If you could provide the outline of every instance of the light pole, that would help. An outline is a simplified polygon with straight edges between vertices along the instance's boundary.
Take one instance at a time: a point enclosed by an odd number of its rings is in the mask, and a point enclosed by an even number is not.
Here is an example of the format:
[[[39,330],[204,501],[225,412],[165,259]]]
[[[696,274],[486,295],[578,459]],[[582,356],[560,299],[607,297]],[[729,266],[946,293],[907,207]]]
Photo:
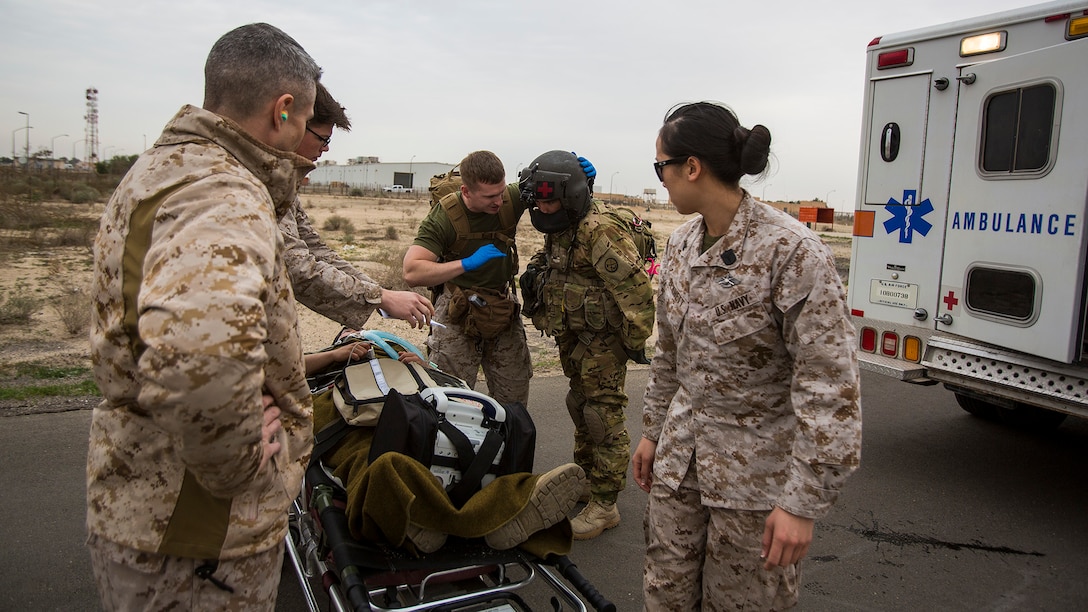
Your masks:
[[[30,123],[29,118],[30,116],[28,112],[18,111],[18,113],[23,115],[26,117],[25,154],[25,165],[28,170],[29,167],[29,135]]]
[[[15,146],[15,135],[20,131],[26,130],[26,127],[21,127],[12,131],[12,161],[13,165],[17,163],[17,152]]]
[[[836,190],[834,189],[830,189],[825,196],[825,201],[824,199],[825,204],[830,204],[829,199],[830,194],[835,192]]]
[[[409,179],[409,183],[408,187],[414,191],[414,175],[412,169],[413,164],[415,155],[412,155],[410,159],[409,174],[410,175]]]
[[[76,145],[80,143],[86,142],[86,139],[79,139],[81,140],[74,141],[72,147],[72,155],[71,160],[75,160],[76,158]]]
[[[619,174],[619,170],[612,173],[610,178],[609,197],[609,203],[613,202],[613,196],[612,191],[614,178],[616,174]]]
[[[62,137],[68,137],[68,134],[63,134],[52,137],[51,142],[51,146],[50,148],[51,154],[54,160],[57,158],[55,147],[55,139]]]
[[[760,201],[766,202],[765,196],[767,188],[774,185],[764,184],[761,196]]]

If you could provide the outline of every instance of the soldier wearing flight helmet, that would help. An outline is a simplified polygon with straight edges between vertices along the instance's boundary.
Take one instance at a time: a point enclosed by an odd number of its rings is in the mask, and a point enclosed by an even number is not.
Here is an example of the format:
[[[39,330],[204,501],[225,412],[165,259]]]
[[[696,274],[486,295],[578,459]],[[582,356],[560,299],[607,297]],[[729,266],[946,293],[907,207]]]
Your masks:
[[[574,461],[583,468],[589,479],[588,504],[572,522],[575,539],[591,539],[619,523],[620,517],[616,502],[619,492],[625,487],[630,441],[623,415],[628,400],[624,390],[627,359],[646,364],[645,344],[653,329],[654,311],[652,286],[627,222],[604,203],[592,199],[592,178],[586,176],[576,155],[558,150],[542,154],[520,173],[521,200],[531,202],[529,210],[533,226],[545,234],[545,248],[534,256],[521,283],[539,305],[528,313],[536,327],[556,340],[563,369],[571,384],[565,401],[575,427]]]

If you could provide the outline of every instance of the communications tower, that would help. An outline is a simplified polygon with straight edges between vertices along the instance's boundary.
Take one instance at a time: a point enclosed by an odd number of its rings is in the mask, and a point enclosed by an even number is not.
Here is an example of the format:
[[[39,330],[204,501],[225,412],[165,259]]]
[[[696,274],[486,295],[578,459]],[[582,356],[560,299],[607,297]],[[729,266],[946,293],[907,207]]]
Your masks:
[[[84,161],[89,164],[95,164],[98,160],[99,139],[98,128],[98,89],[92,86],[87,88],[85,92],[87,113],[84,118],[86,122],[85,129],[85,156]]]

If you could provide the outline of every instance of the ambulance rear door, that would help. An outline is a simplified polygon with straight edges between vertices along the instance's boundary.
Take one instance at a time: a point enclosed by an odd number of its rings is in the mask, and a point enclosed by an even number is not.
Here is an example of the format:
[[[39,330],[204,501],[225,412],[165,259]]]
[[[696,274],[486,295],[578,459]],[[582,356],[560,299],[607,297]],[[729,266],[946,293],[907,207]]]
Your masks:
[[[936,329],[1068,364],[1080,358],[1085,281],[1085,217],[1088,182],[1088,38],[960,68],[957,118]]]
[[[869,109],[862,192],[862,199],[855,213],[854,250],[851,261],[850,307],[868,318],[905,326],[932,327],[930,315],[919,315],[919,309],[930,312],[938,297],[944,208],[951,143],[954,103],[941,92],[934,93],[932,70],[921,70],[911,73],[870,79],[869,85]]]

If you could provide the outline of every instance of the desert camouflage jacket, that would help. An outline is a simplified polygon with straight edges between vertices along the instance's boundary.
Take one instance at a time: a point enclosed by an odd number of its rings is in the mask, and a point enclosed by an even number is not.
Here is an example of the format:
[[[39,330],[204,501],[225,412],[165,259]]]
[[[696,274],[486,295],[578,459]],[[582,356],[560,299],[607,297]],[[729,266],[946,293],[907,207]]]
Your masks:
[[[306,381],[292,289],[283,260],[283,240],[276,224],[277,212],[286,212],[296,191],[298,178],[314,166],[299,156],[272,149],[247,135],[233,121],[188,105],[172,119],[153,148],[140,156],[114,193],[103,214],[94,250],[92,357],[96,381],[104,397],[92,416],[88,457],[88,533],[136,550],[207,559],[237,557],[268,550],[284,537],[288,504],[299,492],[302,473],[312,447],[312,404]],[[272,395],[282,411],[281,451],[261,470],[262,391]]]
[[[381,301],[381,286],[368,276],[355,268],[324,243],[312,226],[308,217],[302,209],[300,200],[296,197],[289,211],[280,218],[279,225],[284,236],[285,248],[284,260],[288,269],[296,299],[315,312],[354,329],[363,329],[370,316],[377,308]]]
[[[798,221],[746,195],[724,238],[700,254],[705,228],[701,215],[681,226],[670,237],[662,264],[658,300],[658,337],[645,399],[643,436],[658,443],[653,468],[654,479],[676,489],[685,475],[693,454],[704,505],[742,510],[768,510],[775,505],[800,516],[819,518],[828,512],[846,478],[859,465],[861,446],[861,410],[855,334],[845,302],[845,293],[828,247]]]
[[[543,290],[543,311],[532,316],[534,325],[547,334],[588,331],[620,334],[624,348],[641,352],[653,329],[655,311],[651,279],[642,266],[642,259],[628,229],[604,213],[606,204],[593,200],[590,210],[575,227],[562,232],[545,235],[545,249],[533,257],[532,263],[547,270]]]

